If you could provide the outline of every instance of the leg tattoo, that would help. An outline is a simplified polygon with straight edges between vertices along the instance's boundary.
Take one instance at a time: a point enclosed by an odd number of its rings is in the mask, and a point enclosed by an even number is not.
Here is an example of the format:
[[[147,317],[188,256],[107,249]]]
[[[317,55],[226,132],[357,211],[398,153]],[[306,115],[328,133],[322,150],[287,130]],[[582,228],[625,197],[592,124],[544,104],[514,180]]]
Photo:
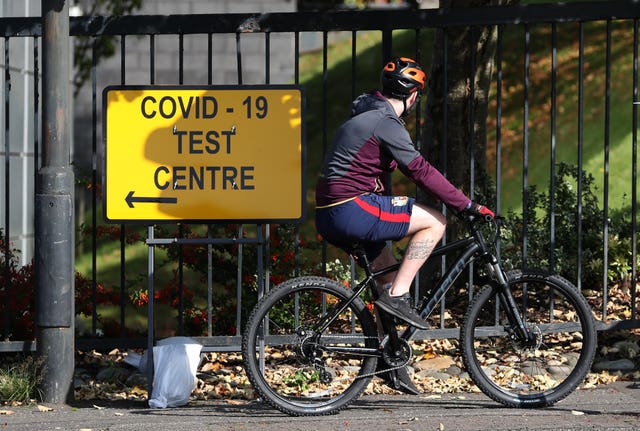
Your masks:
[[[431,253],[437,242],[429,238],[429,239],[422,241],[414,241],[410,243],[407,249],[406,254],[406,259],[426,259]]]

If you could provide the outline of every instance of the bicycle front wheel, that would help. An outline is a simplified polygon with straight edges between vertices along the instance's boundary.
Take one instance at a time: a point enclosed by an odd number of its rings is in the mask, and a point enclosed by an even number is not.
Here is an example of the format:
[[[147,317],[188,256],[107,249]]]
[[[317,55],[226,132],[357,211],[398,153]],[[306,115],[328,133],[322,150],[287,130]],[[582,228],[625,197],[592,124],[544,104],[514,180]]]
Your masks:
[[[276,409],[291,415],[322,415],[334,413],[348,406],[362,393],[375,371],[378,353],[378,339],[373,318],[360,298],[355,298],[345,307],[346,302],[354,294],[332,280],[319,277],[301,277],[284,282],[272,290],[259,301],[248,320],[243,336],[242,346],[244,366],[249,379],[260,396]]]
[[[516,334],[505,314],[506,304],[500,300],[499,289],[491,285],[485,286],[470,305],[461,330],[461,343],[464,363],[472,379],[483,392],[494,400],[511,407],[540,407],[552,405],[570,394],[583,380],[590,369],[596,349],[596,334],[594,318],[587,302],[574,285],[562,277],[545,273],[514,271],[507,274],[509,285],[520,315],[527,329],[535,337],[527,342]]]

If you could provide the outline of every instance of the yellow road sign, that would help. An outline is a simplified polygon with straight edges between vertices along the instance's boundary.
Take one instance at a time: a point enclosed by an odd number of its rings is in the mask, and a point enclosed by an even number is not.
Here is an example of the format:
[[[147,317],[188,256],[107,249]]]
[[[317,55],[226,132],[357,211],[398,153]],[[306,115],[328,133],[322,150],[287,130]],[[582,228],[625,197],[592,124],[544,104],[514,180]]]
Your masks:
[[[304,176],[305,147],[304,132],[304,98],[301,88],[292,86],[110,86],[103,91],[104,135],[105,145],[104,196],[105,219],[112,222],[211,221],[261,222],[272,221],[300,221],[304,216],[305,199]]]

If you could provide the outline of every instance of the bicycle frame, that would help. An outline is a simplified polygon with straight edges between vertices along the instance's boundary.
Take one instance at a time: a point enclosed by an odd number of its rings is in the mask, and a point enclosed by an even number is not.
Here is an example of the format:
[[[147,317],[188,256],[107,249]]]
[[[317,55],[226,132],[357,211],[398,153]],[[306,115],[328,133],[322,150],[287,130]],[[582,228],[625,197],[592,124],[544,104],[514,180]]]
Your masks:
[[[447,244],[437,246],[433,251],[428,260],[432,260],[454,251],[462,250],[450,265],[427,297],[423,298],[423,304],[420,309],[421,317],[426,318],[431,314],[437,305],[444,297],[455,281],[468,266],[479,257],[484,260],[492,278],[500,289],[500,297],[506,305],[506,312],[510,323],[516,330],[518,336],[529,342],[533,337],[527,330],[521,316],[515,311],[517,307],[509,289],[506,277],[496,257],[490,253],[483,235],[471,219],[468,223],[470,235]],[[335,317],[344,311],[354,299],[358,297],[368,286],[374,294],[376,290],[375,280],[383,275],[397,271],[400,266],[400,262],[377,271],[372,271],[364,252],[358,252],[358,259],[363,259],[366,277],[354,287],[351,299],[346,301],[323,318],[314,329],[318,334],[328,327]],[[398,337],[394,325],[389,323],[387,317],[382,317],[382,322],[386,335],[390,336],[390,341],[393,345],[397,345]],[[418,329],[409,325],[399,338],[409,340],[414,336]]]
[[[478,241],[472,236],[457,240],[449,244],[437,246],[433,251],[429,259],[434,259],[455,250],[465,249],[448,268],[445,274],[440,280],[437,286],[431,293],[421,312],[421,317],[426,317],[432,312],[436,305],[444,296],[457,278],[471,262],[482,247]],[[375,280],[381,276],[399,270],[400,262],[377,271],[372,271],[365,254],[358,252],[358,259],[363,259],[366,277],[353,288],[353,294],[350,299],[344,302],[322,318],[312,330],[317,334],[321,334],[339,314],[343,312],[355,298],[359,297],[366,288],[370,288],[372,292],[376,292]],[[376,356],[380,353],[375,349],[366,349],[343,346],[325,346],[325,350],[338,351],[343,353],[372,355]],[[381,317],[384,331],[389,336],[391,345],[397,345],[399,338],[394,324],[384,313]],[[411,326],[406,329],[401,338],[408,340],[414,335],[417,329]]]
[[[419,308],[419,312],[422,318],[428,317],[433,311],[437,305],[444,297],[459,276],[475,258],[481,247],[473,237],[467,237],[442,246],[437,247],[429,258],[429,260],[435,259],[450,252],[462,249],[462,253],[448,266],[446,271],[432,290],[428,296],[423,298],[423,305]],[[401,337],[406,340],[411,339],[417,330],[415,327],[408,327]]]

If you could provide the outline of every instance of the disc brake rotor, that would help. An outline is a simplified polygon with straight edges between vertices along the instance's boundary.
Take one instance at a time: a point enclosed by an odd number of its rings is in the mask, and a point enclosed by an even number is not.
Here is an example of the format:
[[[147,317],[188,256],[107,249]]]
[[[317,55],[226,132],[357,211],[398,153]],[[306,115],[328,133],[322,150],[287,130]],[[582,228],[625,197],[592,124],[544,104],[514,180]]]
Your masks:
[[[532,343],[530,343],[520,339],[519,337],[512,337],[513,346],[515,350],[521,353],[533,352],[537,351],[540,347],[542,343],[542,333],[539,327],[537,326],[527,326],[527,329],[531,335],[532,334],[534,338]]]

